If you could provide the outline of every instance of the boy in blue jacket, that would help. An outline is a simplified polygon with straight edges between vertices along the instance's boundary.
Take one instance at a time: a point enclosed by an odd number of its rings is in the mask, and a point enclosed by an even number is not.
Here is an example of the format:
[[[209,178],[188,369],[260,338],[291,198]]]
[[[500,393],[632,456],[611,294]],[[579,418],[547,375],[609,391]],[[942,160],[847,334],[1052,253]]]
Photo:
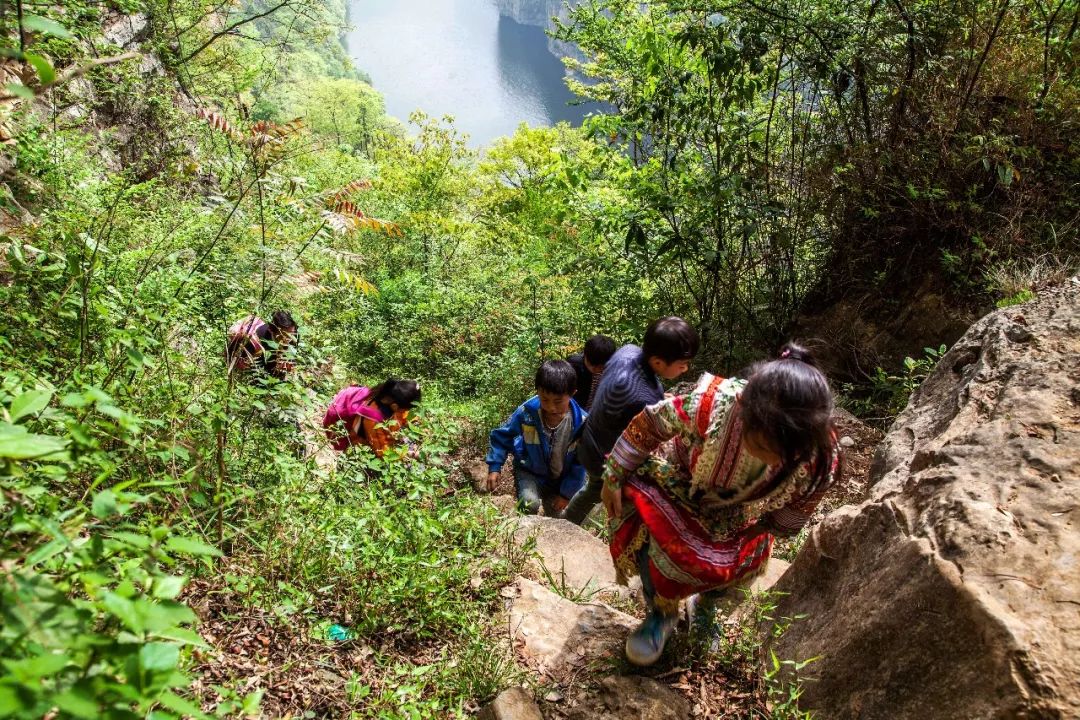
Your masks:
[[[573,367],[565,360],[553,360],[542,363],[534,378],[537,394],[518,407],[505,424],[490,433],[490,450],[486,458],[489,470],[487,481],[488,489],[494,489],[507,456],[513,453],[515,485],[519,509],[526,514],[537,514],[542,504],[547,515],[555,515],[584,484],[586,472],[576,458],[576,436],[587,414],[572,398],[577,388],[577,376]]]

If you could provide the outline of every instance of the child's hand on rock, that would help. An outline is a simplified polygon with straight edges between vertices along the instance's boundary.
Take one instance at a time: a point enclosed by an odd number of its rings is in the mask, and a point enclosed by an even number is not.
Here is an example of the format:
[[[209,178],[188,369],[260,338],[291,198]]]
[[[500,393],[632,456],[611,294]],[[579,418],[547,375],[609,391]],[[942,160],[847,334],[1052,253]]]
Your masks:
[[[497,485],[500,475],[500,473],[496,471],[489,473],[486,480],[486,489],[490,492],[494,491]]]

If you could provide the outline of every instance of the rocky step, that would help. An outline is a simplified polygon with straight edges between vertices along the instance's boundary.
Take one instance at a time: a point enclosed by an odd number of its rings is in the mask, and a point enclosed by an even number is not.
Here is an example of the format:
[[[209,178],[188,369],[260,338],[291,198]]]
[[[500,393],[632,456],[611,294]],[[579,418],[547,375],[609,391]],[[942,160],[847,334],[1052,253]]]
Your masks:
[[[503,592],[508,598],[507,619],[519,659],[544,682],[560,688],[547,694],[552,702],[561,703],[560,716],[583,720],[589,718],[679,720],[690,717],[687,700],[665,685],[644,677],[609,675],[613,667],[624,667],[623,650],[626,637],[637,625],[638,620],[603,603],[578,604],[526,578],[519,578]],[[528,702],[527,693],[514,689],[511,694],[496,700],[485,712],[491,712],[486,717],[501,720],[533,720],[540,711],[537,706]]]
[[[531,692],[521,687],[511,687],[499,694],[495,699],[478,714],[478,720],[544,720]]]
[[[582,670],[621,662],[625,637],[636,627],[638,620],[603,603],[578,604],[529,579],[520,577],[502,593],[510,600],[507,617],[510,631],[523,662],[538,674],[556,683],[566,682]]]
[[[617,597],[622,600],[632,600],[640,597],[639,593],[617,583],[614,565],[607,545],[600,539],[586,530],[566,520],[539,516],[523,516],[518,518],[514,538],[519,548],[532,544],[536,554],[529,561],[530,570],[550,588],[561,594],[584,600]]]

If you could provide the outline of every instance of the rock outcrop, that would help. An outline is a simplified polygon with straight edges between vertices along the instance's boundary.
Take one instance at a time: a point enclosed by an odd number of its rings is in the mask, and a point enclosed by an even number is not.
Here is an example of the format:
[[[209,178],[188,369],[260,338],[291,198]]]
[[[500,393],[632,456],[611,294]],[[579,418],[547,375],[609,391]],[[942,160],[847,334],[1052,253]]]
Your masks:
[[[1080,718],[1080,451],[1080,285],[1070,286],[1046,293],[1031,303],[996,311],[976,323],[945,356],[910,401],[877,453],[868,501],[833,512],[814,531],[777,589],[787,592],[775,616],[807,615],[771,646],[782,659],[821,658],[805,669],[815,679],[804,683],[802,706],[830,719],[889,720],[947,718]]]
[[[592,678],[610,672],[622,664],[623,648],[627,634],[637,625],[637,619],[601,603],[577,604],[528,579],[518,578],[503,594],[509,596],[508,623],[518,654],[524,664],[536,673],[545,684],[552,684],[557,688],[545,696],[546,708],[553,710],[558,707],[557,716],[578,720],[601,718],[609,720],[685,720],[690,717],[689,703],[681,695],[665,685],[650,678],[637,676],[605,675],[594,682]],[[556,716],[545,710],[545,716]]]
[[[629,598],[631,594],[627,587],[617,584],[614,565],[607,545],[586,530],[566,520],[536,516],[522,516],[517,521],[514,540],[523,547],[530,539],[534,540],[536,556],[529,561],[533,571],[537,576],[554,582],[557,588],[588,598],[600,593],[610,593]]]
[[[539,27],[547,31],[554,30],[553,17],[565,22],[569,16],[570,8],[581,4],[582,0],[569,0],[569,7],[565,0],[494,0],[500,14],[511,19],[520,24]],[[581,57],[580,50],[573,44],[557,40],[548,36],[548,49],[556,56]]]
[[[511,632],[526,663],[542,676],[559,683],[568,681],[583,668],[620,660],[626,636],[638,625],[634,618],[600,603],[577,604],[528,579],[518,578],[512,589],[515,596],[510,604],[508,620]]]
[[[478,720],[543,720],[539,709],[528,691],[520,687],[512,687],[499,694],[494,701],[482,710],[478,716]]]
[[[610,720],[684,720],[690,717],[690,709],[688,701],[664,685],[649,677],[632,676],[610,676],[601,680],[597,692],[590,697],[588,702],[572,709],[566,717],[570,720],[594,720],[601,717]]]

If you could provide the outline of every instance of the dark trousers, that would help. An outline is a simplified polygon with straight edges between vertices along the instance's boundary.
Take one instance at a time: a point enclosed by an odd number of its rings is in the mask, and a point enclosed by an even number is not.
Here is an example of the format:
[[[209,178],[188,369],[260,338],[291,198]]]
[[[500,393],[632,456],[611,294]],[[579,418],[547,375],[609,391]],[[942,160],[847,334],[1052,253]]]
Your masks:
[[[586,484],[573,496],[563,512],[561,517],[575,524],[580,525],[600,500],[602,488],[602,479],[600,475],[588,474]]]
[[[515,489],[517,498],[517,506],[522,513],[533,515],[538,514],[542,506],[547,516],[555,516],[554,503],[558,495],[557,490],[549,490],[545,485],[545,479],[538,476],[522,467],[514,466]]]

